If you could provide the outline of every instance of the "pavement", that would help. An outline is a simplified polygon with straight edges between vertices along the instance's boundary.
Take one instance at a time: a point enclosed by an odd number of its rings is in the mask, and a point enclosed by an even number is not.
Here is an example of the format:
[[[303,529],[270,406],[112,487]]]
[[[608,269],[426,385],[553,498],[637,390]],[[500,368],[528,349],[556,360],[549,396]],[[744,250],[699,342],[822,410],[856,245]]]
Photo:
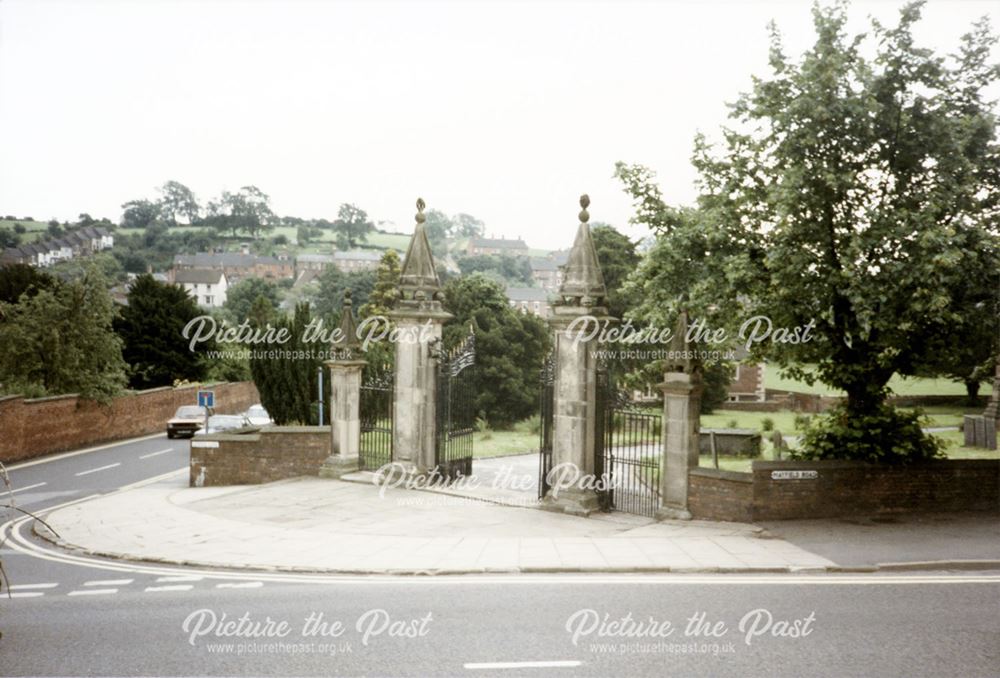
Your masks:
[[[701,521],[663,521],[617,512],[581,518],[536,509],[532,486],[501,490],[484,488],[431,491],[376,486],[360,473],[352,481],[300,478],[263,485],[189,488],[183,471],[170,476],[58,509],[45,517],[58,538],[37,525],[40,534],[67,548],[92,555],[171,564],[276,571],[368,574],[448,574],[508,572],[782,572],[868,570],[880,567],[987,568],[1000,566],[1000,534],[994,517],[973,514],[891,523],[856,521],[799,521],[758,525]],[[484,478],[494,477],[503,461],[477,465]]]

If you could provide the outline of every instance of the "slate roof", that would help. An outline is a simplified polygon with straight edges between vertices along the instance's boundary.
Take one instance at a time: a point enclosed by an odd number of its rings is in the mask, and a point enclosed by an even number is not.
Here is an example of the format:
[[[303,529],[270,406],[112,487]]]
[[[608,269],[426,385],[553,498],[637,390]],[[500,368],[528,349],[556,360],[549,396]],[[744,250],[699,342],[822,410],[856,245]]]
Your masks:
[[[179,254],[174,256],[174,265],[198,268],[251,268],[257,265],[280,265],[279,260],[274,257],[230,252],[224,253],[199,253],[192,255]]]
[[[186,269],[178,270],[175,274],[175,282],[181,284],[185,283],[194,284],[218,284],[224,274],[221,270],[215,269],[196,269]]]

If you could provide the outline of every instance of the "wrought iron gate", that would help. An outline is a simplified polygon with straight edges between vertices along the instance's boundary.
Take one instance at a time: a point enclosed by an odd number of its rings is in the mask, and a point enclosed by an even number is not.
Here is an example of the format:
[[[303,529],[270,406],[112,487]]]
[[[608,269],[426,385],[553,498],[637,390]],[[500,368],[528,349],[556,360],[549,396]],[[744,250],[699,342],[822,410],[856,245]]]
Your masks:
[[[649,516],[653,516],[659,505],[659,479],[662,450],[662,419],[660,414],[636,407],[628,393],[617,389],[613,379],[606,368],[600,367],[597,376],[597,400],[595,473],[598,478],[607,477],[605,487],[600,493],[602,508]]]
[[[472,381],[475,358],[474,334],[470,332],[465,341],[453,350],[439,357],[437,382],[436,472],[449,479],[472,475],[473,435],[475,428],[474,386]]]
[[[376,470],[392,461],[393,433],[394,374],[391,364],[374,370],[365,378],[360,389],[360,427],[361,431],[360,450],[361,469]]]
[[[538,494],[538,499],[544,499],[550,488],[548,476],[552,466],[554,407],[555,350],[546,356],[540,372],[540,432]]]

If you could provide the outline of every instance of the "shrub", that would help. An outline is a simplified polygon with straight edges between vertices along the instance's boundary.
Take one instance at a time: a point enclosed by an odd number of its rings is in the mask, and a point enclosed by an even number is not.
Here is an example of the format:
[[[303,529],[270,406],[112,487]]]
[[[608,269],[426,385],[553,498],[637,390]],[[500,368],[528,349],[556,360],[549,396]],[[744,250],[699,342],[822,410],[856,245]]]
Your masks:
[[[738,428],[738,421],[735,419],[730,419],[727,423],[727,428],[733,429]]]
[[[774,430],[774,421],[771,417],[766,417],[761,420],[761,427],[762,431],[767,432]]]
[[[921,428],[922,413],[897,410],[889,405],[882,405],[875,413],[861,416],[850,416],[843,405],[838,405],[823,415],[816,417],[806,430],[798,447],[791,454],[791,458],[797,460],[851,460],[893,464],[903,464],[943,457],[944,442],[935,437],[924,434]]]
[[[811,421],[811,417],[807,415],[801,414],[797,414],[794,418],[793,425],[796,430],[804,430],[808,428]]]

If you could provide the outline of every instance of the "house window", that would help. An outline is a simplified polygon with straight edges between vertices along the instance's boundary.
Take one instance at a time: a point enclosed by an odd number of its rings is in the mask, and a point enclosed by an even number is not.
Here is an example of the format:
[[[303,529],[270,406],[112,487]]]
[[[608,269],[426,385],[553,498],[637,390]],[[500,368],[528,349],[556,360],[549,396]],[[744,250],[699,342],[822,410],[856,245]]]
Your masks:
[[[209,306],[213,305],[213,296],[207,294],[204,298],[204,303]]]

